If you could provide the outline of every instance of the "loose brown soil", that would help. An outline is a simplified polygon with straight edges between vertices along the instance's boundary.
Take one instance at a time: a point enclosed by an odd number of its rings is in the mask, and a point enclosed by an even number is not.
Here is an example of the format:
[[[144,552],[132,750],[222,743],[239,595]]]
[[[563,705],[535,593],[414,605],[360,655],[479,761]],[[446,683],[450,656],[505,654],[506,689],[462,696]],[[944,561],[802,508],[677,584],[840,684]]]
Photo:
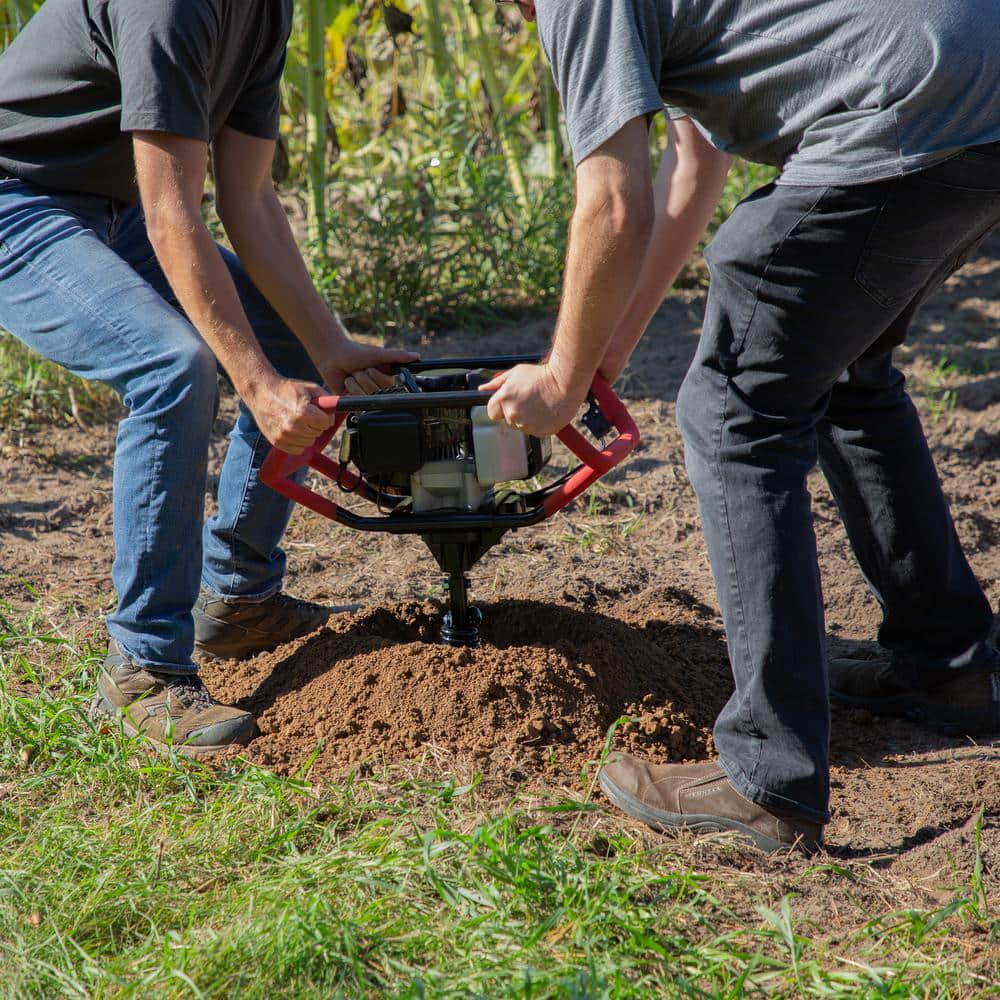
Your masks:
[[[437,567],[418,539],[351,534],[306,511],[297,512],[289,532],[290,590],[310,599],[365,605],[313,635],[253,660],[205,668],[213,693],[254,710],[262,735],[247,749],[250,759],[284,773],[308,772],[314,781],[411,759],[437,774],[484,774],[484,794],[508,798],[517,788],[582,792],[611,725],[624,716],[612,744],[662,760],[700,759],[712,754],[711,724],[731,689],[723,632],[673,411],[677,390],[696,343],[703,298],[689,294],[666,304],[632,365],[624,391],[644,436],[636,455],[604,481],[588,506],[579,504],[545,525],[509,536],[472,571],[473,592],[485,615],[483,648],[471,653],[436,645],[441,592]],[[997,744],[942,739],[904,722],[877,720],[858,712],[834,711],[832,852],[879,866],[920,898],[931,898],[971,872],[976,816],[984,809],[983,851],[987,867],[1000,864],[1000,774]],[[902,355],[970,559],[996,607],[1000,596],[1000,242],[996,239],[929,304]],[[1,601],[23,606],[38,602],[73,631],[102,639],[101,615],[111,606],[110,487],[114,427],[40,429],[21,439],[0,438]],[[826,485],[818,474],[812,483],[831,650],[871,650],[879,612],[856,569]],[[548,320],[473,338],[440,338],[420,345],[425,354],[540,350],[552,329]],[[230,400],[220,418],[213,460],[220,461]]]
[[[719,634],[707,609],[690,609],[667,593],[651,591],[623,604],[615,616],[534,600],[512,600],[486,605],[482,649],[454,650],[437,643],[440,610],[432,604],[405,604],[359,612],[292,646],[248,663],[211,667],[208,676],[216,693],[255,712],[263,734],[252,747],[255,758],[280,770],[296,769],[320,745],[312,775],[335,775],[360,761],[409,759],[429,745],[473,760],[482,767],[572,780],[601,749],[608,727],[623,715],[638,720],[624,725],[618,743],[638,751],[666,752],[675,759],[699,758],[711,751],[711,724],[731,688]]]

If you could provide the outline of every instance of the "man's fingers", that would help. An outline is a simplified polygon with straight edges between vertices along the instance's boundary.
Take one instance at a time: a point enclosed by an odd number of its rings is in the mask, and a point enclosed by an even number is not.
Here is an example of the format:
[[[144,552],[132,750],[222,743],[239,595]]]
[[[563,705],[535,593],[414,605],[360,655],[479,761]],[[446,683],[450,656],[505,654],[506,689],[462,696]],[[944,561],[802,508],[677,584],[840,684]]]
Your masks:
[[[396,384],[397,380],[396,375],[385,372],[377,368],[369,368],[366,373],[376,386],[376,389],[385,389],[390,388]]]
[[[377,364],[381,365],[404,364],[420,360],[420,355],[414,352],[398,349],[380,349]]]
[[[495,395],[489,401],[487,405],[487,413],[490,419],[495,422],[503,422],[505,418],[501,399]]]
[[[323,431],[309,432],[304,433],[299,429],[284,432],[277,435],[272,443],[280,450],[291,455],[299,455],[310,448]]]
[[[359,388],[362,394],[372,394],[377,392],[380,387],[379,383],[374,379],[370,370],[361,370],[353,373],[350,378]]]
[[[362,372],[356,372],[346,378],[344,385],[344,390],[347,395],[357,396],[358,395],[371,395],[379,391],[380,385],[371,378]]]
[[[368,368],[356,371],[345,377],[343,384],[343,391],[349,395],[370,395],[375,394],[396,384],[396,376],[383,372],[376,368]]]
[[[322,398],[329,398],[330,392],[326,387],[313,383],[305,383],[305,388],[308,392],[312,401],[312,405],[315,406],[317,401]]]
[[[306,442],[309,443],[331,426],[332,417],[325,412],[312,402],[307,408],[301,421],[297,423],[296,431],[304,436],[312,435],[311,439]]]
[[[480,391],[495,391],[503,386],[512,373],[513,369],[496,374],[489,382],[480,385]]]
[[[504,422],[517,429],[521,429],[521,422],[519,416],[519,407],[516,399],[511,399],[510,394],[501,388],[491,398],[487,406],[487,413],[490,419],[495,422]]]

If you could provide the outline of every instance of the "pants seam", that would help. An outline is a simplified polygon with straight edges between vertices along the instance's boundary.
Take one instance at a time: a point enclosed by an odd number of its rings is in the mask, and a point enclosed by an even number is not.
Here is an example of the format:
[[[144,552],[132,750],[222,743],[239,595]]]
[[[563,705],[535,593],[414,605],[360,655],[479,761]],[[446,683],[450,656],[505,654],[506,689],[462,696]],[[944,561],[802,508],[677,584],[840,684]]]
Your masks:
[[[246,506],[251,484],[256,466],[256,460],[260,443],[264,439],[262,433],[258,430],[249,461],[241,495],[236,524],[241,523],[246,514]],[[237,575],[235,565],[228,577],[229,582],[227,587],[228,593],[222,596],[232,599]],[[234,541],[238,542],[235,536]]]
[[[731,390],[731,379],[727,377],[722,394],[719,418],[719,425],[714,458],[715,471],[720,485],[720,494],[722,502],[722,513],[725,520],[728,552],[733,581],[735,585],[736,611],[739,617],[739,625],[748,662],[753,660],[749,631],[746,626],[745,606],[738,571],[725,478],[721,464],[722,443],[724,438],[729,394]],[[755,734],[756,756],[751,767],[751,776],[757,771],[763,751],[763,741]],[[751,730],[756,734],[759,729],[753,715],[752,706],[749,699],[745,704],[744,708]]]

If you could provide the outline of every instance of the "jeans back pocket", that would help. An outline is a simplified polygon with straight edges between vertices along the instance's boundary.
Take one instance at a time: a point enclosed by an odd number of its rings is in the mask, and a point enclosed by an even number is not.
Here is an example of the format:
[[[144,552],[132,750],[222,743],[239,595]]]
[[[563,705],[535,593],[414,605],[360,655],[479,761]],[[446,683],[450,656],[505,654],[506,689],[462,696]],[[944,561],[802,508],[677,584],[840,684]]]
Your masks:
[[[891,255],[873,250],[866,250],[862,255],[855,273],[855,282],[879,305],[887,309],[907,303],[923,290],[943,265],[943,259],[922,259]]]
[[[972,168],[965,153],[955,161],[902,178],[893,186],[884,203],[859,259],[854,276],[855,282],[883,308],[897,307],[913,299],[940,273],[946,274],[951,263],[957,265],[963,254],[1000,221],[1000,192],[951,183],[944,179],[957,180],[970,181],[975,174],[982,183],[990,183],[992,169],[987,171],[985,158]]]

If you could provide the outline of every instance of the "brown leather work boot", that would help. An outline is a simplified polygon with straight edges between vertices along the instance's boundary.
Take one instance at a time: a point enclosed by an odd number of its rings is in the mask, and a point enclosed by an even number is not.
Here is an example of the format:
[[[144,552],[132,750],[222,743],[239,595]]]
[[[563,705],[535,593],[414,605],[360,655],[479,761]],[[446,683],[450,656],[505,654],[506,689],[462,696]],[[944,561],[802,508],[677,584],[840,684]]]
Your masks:
[[[202,592],[192,611],[195,629],[195,659],[244,659],[272,649],[321,628],[333,614],[352,612],[361,609],[359,604],[335,607],[321,605],[278,593],[262,601],[231,600]]]
[[[610,801],[631,816],[660,831],[684,827],[697,832],[735,831],[747,837],[760,849],[770,852],[795,848],[810,854],[822,847],[822,825],[807,820],[777,815],[740,795],[716,762],[664,765],[651,764],[624,753],[611,754],[598,775],[601,788]]]
[[[993,663],[940,671],[939,678],[933,685],[919,686],[914,681],[914,672],[886,657],[872,660],[834,659],[828,664],[831,699],[838,703],[867,710],[876,715],[907,718],[951,737],[1000,733],[1000,652]]]
[[[125,732],[132,736],[144,736],[161,752],[171,748],[183,755],[196,758],[208,757],[233,746],[245,746],[257,733],[257,726],[251,713],[217,703],[211,696],[197,674],[179,675],[159,674],[147,671],[124,656],[113,639],[99,679],[93,706],[94,714],[111,718],[121,718]]]

